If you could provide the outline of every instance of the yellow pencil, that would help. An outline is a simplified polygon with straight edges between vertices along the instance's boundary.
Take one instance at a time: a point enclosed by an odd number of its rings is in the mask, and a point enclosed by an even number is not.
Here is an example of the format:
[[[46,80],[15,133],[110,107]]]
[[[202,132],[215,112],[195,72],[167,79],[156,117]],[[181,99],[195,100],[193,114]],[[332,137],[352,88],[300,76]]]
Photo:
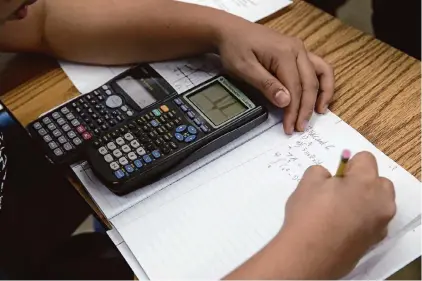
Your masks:
[[[347,163],[349,160],[351,156],[351,154],[350,150],[347,150],[347,149],[343,151],[341,156],[341,160],[335,176],[338,177],[343,177],[344,175],[344,171],[346,167]]]

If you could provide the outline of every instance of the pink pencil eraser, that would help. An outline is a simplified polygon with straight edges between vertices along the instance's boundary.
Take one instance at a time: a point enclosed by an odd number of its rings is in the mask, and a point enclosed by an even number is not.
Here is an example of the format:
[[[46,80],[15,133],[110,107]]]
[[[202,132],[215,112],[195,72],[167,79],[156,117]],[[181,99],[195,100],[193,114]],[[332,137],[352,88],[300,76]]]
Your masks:
[[[344,150],[343,150],[342,154],[342,158],[345,159],[349,159],[351,157],[351,153],[350,150],[346,149]]]

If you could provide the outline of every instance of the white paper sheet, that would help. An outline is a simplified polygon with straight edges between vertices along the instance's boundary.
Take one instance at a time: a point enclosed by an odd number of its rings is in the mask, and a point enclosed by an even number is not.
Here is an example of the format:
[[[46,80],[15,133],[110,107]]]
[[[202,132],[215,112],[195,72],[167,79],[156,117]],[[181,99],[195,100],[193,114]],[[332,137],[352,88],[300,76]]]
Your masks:
[[[420,182],[383,154],[353,129],[332,113],[322,116],[316,116],[311,123],[312,129],[303,135],[297,134],[291,138],[286,137],[279,128],[274,127],[256,138],[188,176],[130,209],[122,216],[117,216],[112,221],[137,259],[151,279],[182,278],[220,278],[242,263],[266,244],[280,229],[284,217],[283,207],[288,197],[295,188],[304,170],[311,164],[322,164],[334,174],[342,149],[348,148],[355,152],[363,150],[371,151],[377,157],[380,175],[388,177],[395,183],[396,189],[397,214],[390,225],[390,237],[392,237],[411,221],[420,214]],[[219,173],[218,164],[233,167],[230,171]],[[201,179],[204,174],[211,174],[215,177],[203,183]],[[249,151],[239,155],[239,151]]]

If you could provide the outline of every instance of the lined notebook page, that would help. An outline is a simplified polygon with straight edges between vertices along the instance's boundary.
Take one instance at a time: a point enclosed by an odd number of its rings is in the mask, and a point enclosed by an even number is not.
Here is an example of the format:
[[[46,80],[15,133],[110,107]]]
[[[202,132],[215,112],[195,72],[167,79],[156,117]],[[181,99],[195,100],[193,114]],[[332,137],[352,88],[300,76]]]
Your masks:
[[[397,213],[390,225],[390,236],[394,234],[420,214],[420,182],[383,154],[353,129],[332,113],[314,117],[307,132],[286,139],[280,128],[274,127],[245,145],[254,144],[254,157],[250,157],[235,168],[221,174],[204,183],[195,184],[197,174],[193,173],[174,184],[171,189],[178,190],[174,194],[166,193],[159,193],[153,196],[157,198],[148,210],[142,207],[145,203],[133,207],[130,218],[125,222],[115,221],[115,225],[121,223],[118,228],[121,235],[147,274],[151,279],[158,278],[220,278],[245,261],[270,241],[279,230],[283,222],[285,202],[296,187],[305,169],[314,164],[322,164],[334,174],[337,167],[342,149],[349,148],[353,152],[368,150],[375,154],[378,160],[380,175],[388,177],[395,183],[396,191]],[[237,149],[203,168],[198,172],[213,174],[212,168],[224,163],[238,161]]]

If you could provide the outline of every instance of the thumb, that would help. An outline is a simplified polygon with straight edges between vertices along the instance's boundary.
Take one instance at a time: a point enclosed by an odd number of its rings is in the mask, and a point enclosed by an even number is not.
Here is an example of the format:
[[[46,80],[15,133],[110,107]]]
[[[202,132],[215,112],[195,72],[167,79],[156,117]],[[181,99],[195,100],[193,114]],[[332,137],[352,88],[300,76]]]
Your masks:
[[[276,78],[270,73],[257,61],[243,68],[237,74],[238,76],[248,82],[262,93],[263,93],[268,100],[276,106],[282,108],[286,107],[290,104],[291,98],[290,94],[286,87]]]

